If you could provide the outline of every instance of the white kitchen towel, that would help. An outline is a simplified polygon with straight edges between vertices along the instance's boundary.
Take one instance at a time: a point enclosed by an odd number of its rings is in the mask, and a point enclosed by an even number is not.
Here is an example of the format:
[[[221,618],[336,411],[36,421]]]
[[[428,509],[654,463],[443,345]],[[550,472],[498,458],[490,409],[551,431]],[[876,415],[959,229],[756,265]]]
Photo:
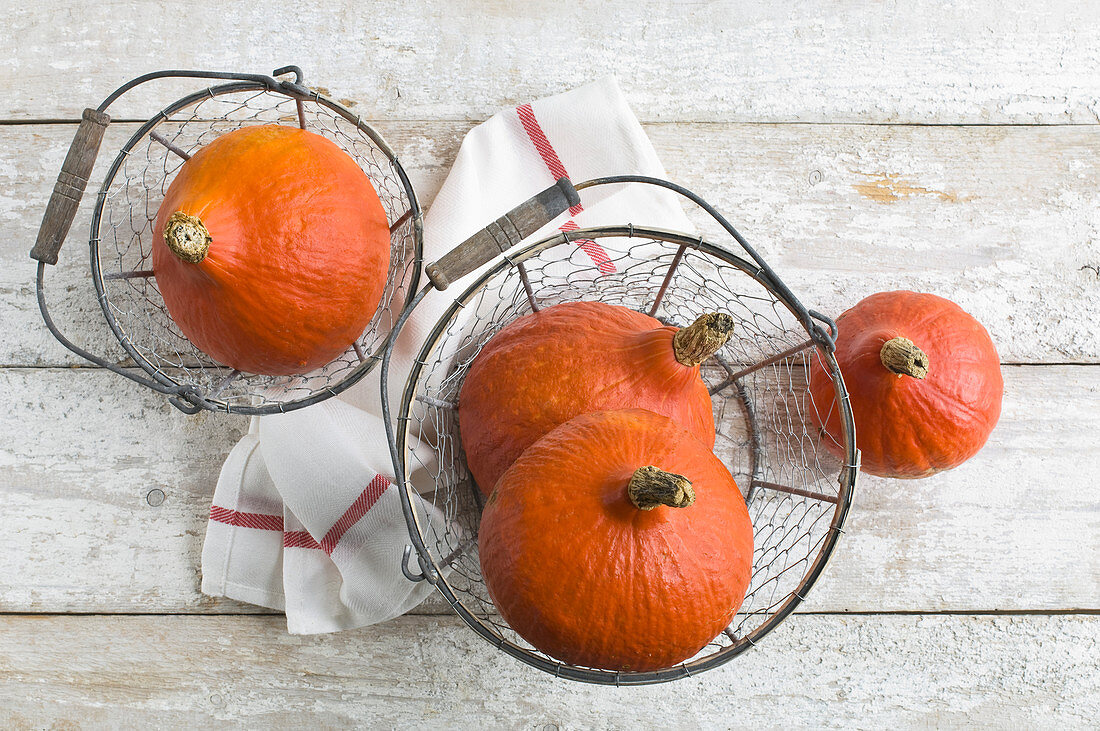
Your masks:
[[[428,595],[431,585],[407,581],[400,568],[402,553],[409,540],[392,469],[382,418],[378,370],[340,396],[292,413],[257,418],[225,463],[216,487],[202,560],[202,592],[285,610],[290,633],[328,632],[384,621],[408,611]],[[468,132],[447,178],[424,219],[424,261],[433,261],[487,224],[563,176],[578,181],[610,175],[633,174],[666,177],[663,167],[614,80],[608,78],[569,92],[502,111]],[[647,185],[614,185],[584,190],[581,202],[535,235],[596,225],[632,223],[689,232],[691,228],[675,194]],[[475,272],[443,293],[432,292],[411,316],[394,350],[388,393],[395,409],[413,358],[445,307],[470,283]],[[577,242],[593,275],[614,275],[614,256],[605,240]],[[426,499],[418,505],[425,519],[441,522],[443,516]],[[427,450],[408,462],[424,473],[433,461]],[[416,473],[407,476],[414,486],[420,482]]]

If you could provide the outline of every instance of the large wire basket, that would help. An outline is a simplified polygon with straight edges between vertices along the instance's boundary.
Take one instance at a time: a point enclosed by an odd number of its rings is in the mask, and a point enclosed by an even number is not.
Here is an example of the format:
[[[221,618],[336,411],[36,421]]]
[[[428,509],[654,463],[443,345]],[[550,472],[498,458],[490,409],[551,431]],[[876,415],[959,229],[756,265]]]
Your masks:
[[[359,380],[381,360],[380,350],[419,279],[421,244],[421,213],[412,187],[392,150],[374,129],[342,105],[302,85],[301,70],[290,65],[274,72],[274,76],[293,74],[293,81],[260,75],[189,71],[164,71],[145,75],[123,85],[95,110],[86,110],[50,201],[32,257],[38,260],[37,285],[40,309],[47,325],[61,343],[82,357],[165,394],[176,407],[191,414],[203,410],[265,415],[300,408],[338,394]],[[331,139],[359,164],[369,178],[385,210],[390,226],[390,265],[382,299],[368,327],[342,355],[311,373],[292,376],[267,376],[243,373],[219,364],[191,343],[172,320],[158,289],[151,262],[154,223],[161,200],[181,166],[197,150],[224,133],[255,124],[280,124],[301,127]],[[174,102],[141,125],[117,153],[95,200],[89,239],[91,279],[106,322],[130,361],[110,361],[75,345],[60,332],[47,310],[44,280],[45,264],[55,264],[95,161],[104,132],[111,119],[105,110],[123,94],[149,81],[177,77],[221,80],[229,82],[201,89]]]
[[[853,421],[843,381],[833,354],[837,326],[828,318],[804,307],[763,260],[719,213],[688,190],[662,180],[626,176],[579,183],[576,191],[599,185],[653,184],[677,191],[705,209],[721,226],[729,240],[716,241],[632,224],[566,231],[513,251],[508,249],[577,200],[567,181],[522,205],[426,269],[432,282],[417,294],[395,328],[382,362],[383,400],[396,479],[407,488],[402,493],[411,539],[402,568],[410,581],[429,580],[470,627],[502,651],[558,677],[614,685],[655,683],[689,676],[729,661],[777,626],[807,595],[833,550],[848,510],[858,470]],[[715,453],[733,473],[747,502],[755,536],[752,578],[743,604],[731,624],[694,658],[672,668],[651,672],[616,672],[565,664],[535,649],[509,628],[494,608],[481,574],[476,540],[483,502],[465,462],[458,426],[458,396],[466,371],[488,339],[510,322],[543,306],[576,300],[596,300],[646,312],[669,324],[685,326],[707,311],[723,311],[735,318],[734,337],[700,370],[712,394],[717,431]],[[449,306],[423,344],[395,411],[385,394],[393,345],[405,321],[433,287],[439,289],[503,252],[504,256]],[[830,438],[815,427],[811,414],[821,407],[840,408],[843,427],[837,460],[821,441]],[[837,407],[814,403],[806,383],[811,368],[824,368],[834,382]],[[423,501],[434,506],[434,512],[417,508]],[[420,567],[410,565],[414,552]],[[748,259],[732,252],[742,248]]]

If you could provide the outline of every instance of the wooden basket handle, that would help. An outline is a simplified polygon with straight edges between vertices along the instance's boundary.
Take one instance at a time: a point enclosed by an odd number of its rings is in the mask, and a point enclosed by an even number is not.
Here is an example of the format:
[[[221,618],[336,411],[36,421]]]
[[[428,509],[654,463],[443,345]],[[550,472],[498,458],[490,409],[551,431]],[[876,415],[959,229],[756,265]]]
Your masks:
[[[69,149],[46,209],[36,242],[30,254],[32,258],[46,264],[55,265],[58,259],[58,254],[72,224],[93,168],[104,133],[110,121],[108,114],[89,108],[84,110],[77,132]]]
[[[429,279],[437,289],[444,290],[453,282],[484,265],[500,254],[504,253],[568,209],[580,204],[579,195],[569,180],[563,177],[550,187],[516,207],[463,242],[435,262],[427,265],[425,270]]]

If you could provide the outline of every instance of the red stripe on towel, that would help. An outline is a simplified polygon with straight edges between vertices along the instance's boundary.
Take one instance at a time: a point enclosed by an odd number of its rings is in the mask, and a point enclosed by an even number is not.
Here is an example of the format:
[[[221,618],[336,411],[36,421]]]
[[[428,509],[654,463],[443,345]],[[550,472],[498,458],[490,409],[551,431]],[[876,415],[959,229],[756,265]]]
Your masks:
[[[533,145],[539,153],[555,181],[564,177],[569,177],[567,172],[534,115],[533,109],[529,103],[516,108],[519,118]],[[584,209],[579,204],[570,208],[570,214],[574,216]]]
[[[307,531],[288,531],[283,533],[283,546],[289,548],[321,549],[330,555],[345,533],[369,511],[389,486],[389,482],[382,475],[376,475],[356,500],[332,527],[319,544]],[[242,512],[213,505],[210,510],[210,520],[234,526],[263,530],[284,531],[283,516]]]
[[[569,176],[561,161],[537,120],[529,103],[516,108],[520,121],[529,138],[546,165],[554,180]],[[585,239],[574,242],[593,260],[600,272],[605,274],[614,272],[616,269],[603,247],[592,240]],[[564,231],[574,231],[580,227],[571,219],[558,229]],[[583,210],[583,206],[579,204],[569,208],[570,216],[576,216]]]
[[[307,531],[288,531],[283,534],[283,540],[284,548],[294,548],[315,549],[320,550],[321,546],[317,542]]]
[[[320,542],[320,548],[330,555],[348,529],[358,522],[377,501],[389,486],[388,480],[381,475],[377,475],[367,487],[334,525]]]
[[[610,260],[605,250],[594,241],[590,239],[579,239],[574,242],[592,259],[601,273],[607,274],[615,272],[615,266]],[[578,230],[579,226],[571,219],[564,224],[558,229],[564,232],[570,232]]]
[[[210,520],[235,526],[255,529],[283,531],[283,517],[279,515],[240,512],[212,505],[210,509]]]

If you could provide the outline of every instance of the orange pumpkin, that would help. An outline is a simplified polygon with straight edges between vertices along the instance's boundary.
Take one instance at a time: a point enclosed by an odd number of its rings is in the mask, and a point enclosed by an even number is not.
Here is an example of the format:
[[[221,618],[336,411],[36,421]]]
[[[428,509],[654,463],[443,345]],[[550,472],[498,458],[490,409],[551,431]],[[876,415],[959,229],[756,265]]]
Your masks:
[[[669,667],[694,655],[730,624],[740,606],[751,577],[753,533],[745,503],[732,476],[710,449],[668,418],[644,409],[589,413],[558,426],[528,448],[503,475],[486,504],[479,530],[479,551],[483,576],[493,602],[508,624],[535,647],[560,660],[579,665],[612,670],[646,671]]]
[[[920,478],[960,465],[980,450],[1000,417],[1003,383],[998,353],[984,326],[952,302],[936,295],[897,291],[876,294],[866,298],[837,318],[839,332],[835,355],[849,393],[862,459],[862,469],[870,474],[899,478]],[[830,378],[820,366],[811,372],[810,391],[817,409],[810,412],[818,426],[830,436],[822,441],[839,455],[840,419]]]
[[[501,475],[529,445],[556,426],[580,414],[595,411],[637,407],[651,410],[677,420],[708,447],[714,447],[715,429],[710,395],[699,374],[699,364],[722,347],[732,330],[733,319],[723,314],[707,314],[685,329],[662,325],[656,319],[623,307],[597,302],[570,302],[551,306],[516,320],[495,335],[478,354],[467,374],[459,396],[459,423],[468,465],[482,493],[488,495]]]
[[[308,372],[327,363],[347,349],[365,331],[381,299],[389,264],[390,238],[386,214],[368,178],[355,161],[329,140],[311,132],[284,125],[248,126],[217,138],[186,161],[168,189],[156,217],[152,262],[157,284],[174,322],[196,346],[221,363],[246,372],[272,375]]]

